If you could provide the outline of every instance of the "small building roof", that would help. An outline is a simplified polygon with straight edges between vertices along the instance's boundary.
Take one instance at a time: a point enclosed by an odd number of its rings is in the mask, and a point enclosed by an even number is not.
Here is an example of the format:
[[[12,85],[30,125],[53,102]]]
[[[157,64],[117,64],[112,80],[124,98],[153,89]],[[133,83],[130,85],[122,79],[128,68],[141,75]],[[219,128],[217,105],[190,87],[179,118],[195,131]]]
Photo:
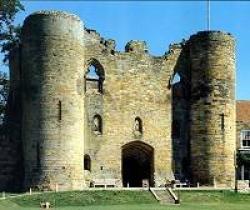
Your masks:
[[[245,100],[239,100],[237,101],[236,102],[236,120],[239,121],[246,122],[250,122],[250,99],[249,101]]]

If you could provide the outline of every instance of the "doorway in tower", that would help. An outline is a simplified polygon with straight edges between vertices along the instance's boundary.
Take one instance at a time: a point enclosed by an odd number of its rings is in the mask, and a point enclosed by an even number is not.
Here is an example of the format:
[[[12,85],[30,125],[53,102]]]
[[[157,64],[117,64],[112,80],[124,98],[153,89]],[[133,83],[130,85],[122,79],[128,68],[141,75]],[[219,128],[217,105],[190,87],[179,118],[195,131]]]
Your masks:
[[[134,141],[124,145],[122,148],[122,174],[123,186],[125,187],[129,186],[130,187],[142,187],[143,185],[147,185],[147,184],[152,187],[154,186],[154,148],[149,145],[140,141]]]

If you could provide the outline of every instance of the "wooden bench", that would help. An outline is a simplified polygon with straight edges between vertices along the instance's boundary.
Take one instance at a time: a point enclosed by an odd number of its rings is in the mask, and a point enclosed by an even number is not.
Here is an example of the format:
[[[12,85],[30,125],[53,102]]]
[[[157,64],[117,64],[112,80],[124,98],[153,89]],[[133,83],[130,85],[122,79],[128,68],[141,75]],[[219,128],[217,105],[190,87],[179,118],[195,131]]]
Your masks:
[[[111,187],[115,187],[118,185],[116,184],[118,180],[116,179],[95,179],[92,181],[93,187],[106,187],[104,188]]]
[[[174,187],[174,188],[178,187],[182,188],[180,187],[188,187],[189,186],[188,183],[184,182],[182,182],[179,180],[175,180]]]

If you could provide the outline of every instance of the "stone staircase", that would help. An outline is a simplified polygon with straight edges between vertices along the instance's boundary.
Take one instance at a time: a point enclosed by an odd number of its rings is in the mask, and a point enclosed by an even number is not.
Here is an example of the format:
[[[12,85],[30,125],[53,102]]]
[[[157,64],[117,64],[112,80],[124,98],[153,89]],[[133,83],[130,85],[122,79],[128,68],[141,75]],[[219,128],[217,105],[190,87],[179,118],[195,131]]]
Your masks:
[[[150,191],[159,202],[164,205],[165,204],[179,204],[179,200],[177,196],[175,194],[171,188],[159,189],[150,188]]]

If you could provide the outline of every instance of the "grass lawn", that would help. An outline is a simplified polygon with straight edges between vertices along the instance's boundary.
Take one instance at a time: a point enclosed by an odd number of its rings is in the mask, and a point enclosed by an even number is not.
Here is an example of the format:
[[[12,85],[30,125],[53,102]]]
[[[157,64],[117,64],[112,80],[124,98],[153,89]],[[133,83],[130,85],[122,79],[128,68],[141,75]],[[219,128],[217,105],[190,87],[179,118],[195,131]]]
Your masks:
[[[53,206],[56,199],[56,207],[52,209],[63,210],[250,210],[250,194],[237,194],[227,191],[180,191],[181,205],[159,205],[149,192],[145,191],[74,191],[72,192],[51,193],[35,194],[31,196],[28,195],[10,198],[4,200],[0,200],[0,210],[38,210],[40,201],[50,201]]]

